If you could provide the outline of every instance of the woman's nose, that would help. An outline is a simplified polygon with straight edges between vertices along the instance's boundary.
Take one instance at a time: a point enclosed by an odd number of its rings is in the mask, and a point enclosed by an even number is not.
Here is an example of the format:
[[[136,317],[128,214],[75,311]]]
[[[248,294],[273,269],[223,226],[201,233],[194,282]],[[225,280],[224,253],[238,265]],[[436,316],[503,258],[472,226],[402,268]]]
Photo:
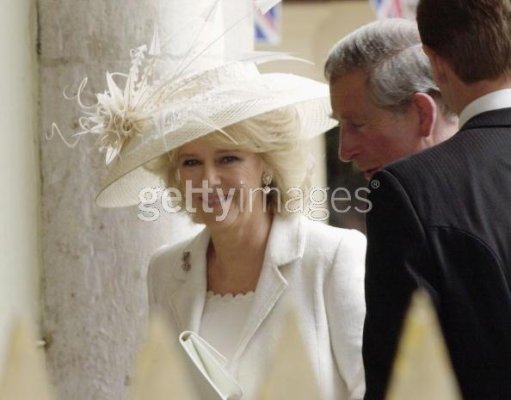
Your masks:
[[[205,164],[203,170],[203,175],[202,179],[207,182],[209,186],[215,186],[220,184],[221,183],[221,179],[220,174],[218,170],[215,165],[207,164]]]

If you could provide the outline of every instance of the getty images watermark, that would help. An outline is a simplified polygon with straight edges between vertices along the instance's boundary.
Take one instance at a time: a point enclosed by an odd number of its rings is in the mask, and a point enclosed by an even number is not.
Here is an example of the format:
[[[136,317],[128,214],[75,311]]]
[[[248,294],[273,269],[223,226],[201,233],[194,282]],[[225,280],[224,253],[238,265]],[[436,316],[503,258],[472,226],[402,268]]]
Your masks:
[[[352,191],[344,187],[340,187],[333,189],[331,196],[328,195],[329,187],[315,187],[306,193],[300,188],[290,188],[285,192],[287,200],[282,204],[282,191],[277,188],[272,188],[268,191],[261,188],[231,188],[225,192],[222,188],[209,186],[209,181],[203,181],[201,187],[193,187],[191,181],[186,181],[184,195],[176,188],[144,188],[139,193],[139,212],[136,216],[143,221],[156,221],[160,216],[162,212],[171,213],[177,213],[185,210],[192,214],[197,212],[197,208],[192,205],[193,195],[198,195],[202,202],[201,206],[204,213],[216,213],[215,219],[219,222],[224,221],[235,201],[235,206],[242,212],[253,210],[255,197],[258,193],[263,196],[263,211],[267,212],[267,196],[277,196],[276,202],[277,212],[281,212],[283,207],[287,213],[305,213],[311,220],[326,221],[330,215],[329,203],[333,211],[339,213],[346,213],[353,209],[357,212],[365,214],[372,209],[372,203],[367,199],[370,189],[366,187],[360,187]],[[354,201],[360,204],[353,205]]]

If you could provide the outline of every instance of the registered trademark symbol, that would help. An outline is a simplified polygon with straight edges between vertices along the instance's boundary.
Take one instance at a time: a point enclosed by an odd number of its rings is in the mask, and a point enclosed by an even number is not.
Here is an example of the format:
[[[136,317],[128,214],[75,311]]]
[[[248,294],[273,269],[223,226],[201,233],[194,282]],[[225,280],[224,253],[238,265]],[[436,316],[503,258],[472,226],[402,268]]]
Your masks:
[[[375,179],[373,179],[370,183],[371,188],[374,189],[378,189],[380,186],[381,185],[379,180]]]

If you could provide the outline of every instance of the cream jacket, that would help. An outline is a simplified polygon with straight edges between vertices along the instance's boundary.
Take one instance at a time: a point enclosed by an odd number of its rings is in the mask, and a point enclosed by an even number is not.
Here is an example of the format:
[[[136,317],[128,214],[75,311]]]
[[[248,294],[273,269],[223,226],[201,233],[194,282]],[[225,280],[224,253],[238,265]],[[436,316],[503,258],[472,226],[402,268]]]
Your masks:
[[[361,352],[363,323],[365,314],[364,287],[365,236],[357,231],[334,228],[299,216],[282,217],[277,215],[273,221],[263,264],[252,307],[229,368],[241,385],[245,393],[244,399],[254,398],[271,364],[272,357],[285,322],[289,303],[295,308],[300,328],[320,387],[322,399],[361,399],[365,391],[364,373]],[[152,258],[148,272],[148,290],[150,310],[156,308],[162,309],[176,332],[186,330],[199,331],[206,294],[206,250],[211,236],[206,229],[194,238],[176,245],[163,247]],[[185,262],[185,253],[189,251],[189,258]]]

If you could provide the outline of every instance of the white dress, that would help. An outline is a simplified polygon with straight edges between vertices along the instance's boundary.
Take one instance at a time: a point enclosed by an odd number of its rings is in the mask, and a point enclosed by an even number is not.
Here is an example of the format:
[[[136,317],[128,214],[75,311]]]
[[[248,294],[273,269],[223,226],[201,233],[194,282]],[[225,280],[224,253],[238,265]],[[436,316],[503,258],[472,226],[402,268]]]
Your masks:
[[[254,292],[233,296],[232,294],[221,295],[208,291],[206,297],[206,301],[200,327],[199,334],[204,339],[230,361],[233,357],[244,326],[251,307],[254,296]]]

